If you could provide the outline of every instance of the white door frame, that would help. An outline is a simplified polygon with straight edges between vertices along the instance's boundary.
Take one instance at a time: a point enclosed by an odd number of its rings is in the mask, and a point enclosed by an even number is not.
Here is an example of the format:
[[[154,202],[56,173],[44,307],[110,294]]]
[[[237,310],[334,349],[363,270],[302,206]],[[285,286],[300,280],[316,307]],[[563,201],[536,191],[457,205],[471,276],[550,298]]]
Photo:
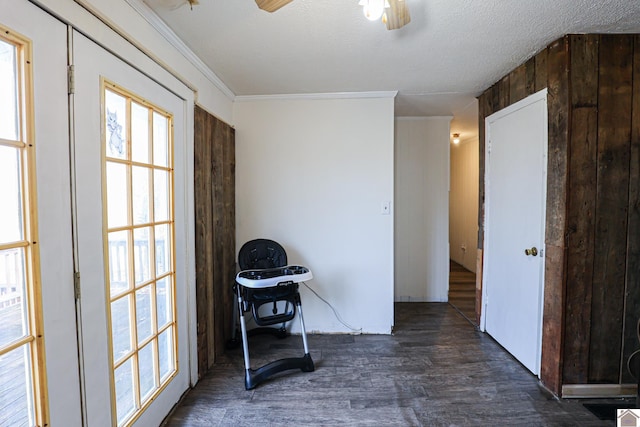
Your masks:
[[[489,221],[491,214],[490,200],[491,192],[490,172],[491,168],[491,124],[500,119],[514,112],[547,98],[547,90],[546,88],[485,118],[485,169],[484,173],[485,195],[485,212],[483,222],[484,229],[482,283],[482,299],[480,323],[479,327],[482,332],[486,332],[486,306],[488,299],[488,291],[491,286],[487,277],[488,270],[487,266],[491,258],[488,242],[491,238],[491,231]],[[542,215],[542,236],[540,236],[541,248],[540,246],[541,268],[540,301],[538,309],[538,319],[539,317],[537,344],[537,373],[540,369],[542,344],[542,327],[544,300],[545,248],[546,208],[548,143],[544,143],[544,161],[542,197],[541,203],[543,204]],[[544,116],[545,130],[548,133],[547,122],[548,116]]]

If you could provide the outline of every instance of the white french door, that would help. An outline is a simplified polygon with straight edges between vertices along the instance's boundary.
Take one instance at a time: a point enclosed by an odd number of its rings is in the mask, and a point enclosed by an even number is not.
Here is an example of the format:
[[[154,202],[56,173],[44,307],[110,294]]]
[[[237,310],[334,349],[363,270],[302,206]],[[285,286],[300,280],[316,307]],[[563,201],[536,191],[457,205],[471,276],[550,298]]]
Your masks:
[[[0,425],[54,425],[74,426],[81,425],[78,363],[74,298],[70,197],[69,189],[70,181],[67,88],[67,26],[26,1],[0,0],[2,34],[0,42],[0,173],[2,184],[0,191],[0,356]],[[44,344],[44,351],[36,350]]]
[[[190,375],[188,339],[187,286],[193,267],[188,254],[192,243],[188,198],[190,194],[185,101],[78,33],[70,34],[68,26],[26,0],[0,0],[0,179],[0,425],[104,426],[119,425],[157,426],[188,387]],[[75,60],[75,95],[68,96],[67,63],[70,52]],[[79,271],[80,295],[76,299],[74,270]]]
[[[185,189],[185,102],[163,87],[79,33],[73,32],[73,60],[75,72],[74,117],[75,149],[75,182],[78,260],[80,275],[80,318],[86,423],[91,426],[132,425],[157,426],[189,385],[187,293],[187,261],[185,228],[175,225],[187,223],[181,188]]]
[[[487,149],[485,177],[486,195],[485,228],[485,247],[483,275],[483,299],[484,305],[481,322],[487,332],[534,374],[538,375],[540,371],[544,275],[544,257],[547,151],[547,112],[546,89],[496,113],[486,119],[486,133]]]

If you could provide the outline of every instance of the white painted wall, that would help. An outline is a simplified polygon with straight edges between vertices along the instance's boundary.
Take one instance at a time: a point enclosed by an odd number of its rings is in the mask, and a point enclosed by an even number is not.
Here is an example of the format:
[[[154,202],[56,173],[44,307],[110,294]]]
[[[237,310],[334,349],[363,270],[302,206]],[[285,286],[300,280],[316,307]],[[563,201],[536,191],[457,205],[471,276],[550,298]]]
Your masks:
[[[381,215],[382,202],[393,200],[393,165],[394,99],[388,96],[384,98],[363,99],[279,99],[247,100],[234,104],[234,120],[236,127],[236,205],[237,248],[249,240],[261,237],[276,240],[287,250],[290,264],[300,264],[310,267],[315,277],[308,284],[334,306],[345,322],[365,333],[390,333],[393,322],[393,215]],[[330,333],[351,331],[340,323],[327,305],[302,286],[301,291],[307,331]],[[293,330],[300,330],[294,321]]]
[[[450,226],[449,232],[450,252],[450,258],[472,272],[476,272],[478,217],[479,144],[479,139],[477,137],[461,141],[459,145],[451,145],[451,183],[449,204]]]
[[[448,199],[449,181],[449,131],[450,117],[424,117],[422,118],[400,118],[396,120],[395,139],[395,301],[427,302],[448,301],[449,251],[448,245],[449,225]]]

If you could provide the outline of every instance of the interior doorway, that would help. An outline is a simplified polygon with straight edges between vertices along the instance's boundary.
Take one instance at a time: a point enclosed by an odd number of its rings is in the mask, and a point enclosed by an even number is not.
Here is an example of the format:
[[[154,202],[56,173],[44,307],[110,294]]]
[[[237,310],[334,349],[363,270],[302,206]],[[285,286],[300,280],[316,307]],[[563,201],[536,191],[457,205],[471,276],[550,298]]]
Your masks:
[[[477,327],[476,304],[477,240],[478,232],[478,193],[479,171],[479,140],[477,134],[477,124],[472,124],[467,127],[475,131],[468,134],[461,133],[457,142],[452,136],[450,146],[449,238],[449,249],[450,261],[448,302],[455,308],[471,323]],[[473,104],[468,107],[472,110],[470,116],[477,117],[477,105]],[[452,132],[457,130],[463,125],[455,120],[452,123]]]

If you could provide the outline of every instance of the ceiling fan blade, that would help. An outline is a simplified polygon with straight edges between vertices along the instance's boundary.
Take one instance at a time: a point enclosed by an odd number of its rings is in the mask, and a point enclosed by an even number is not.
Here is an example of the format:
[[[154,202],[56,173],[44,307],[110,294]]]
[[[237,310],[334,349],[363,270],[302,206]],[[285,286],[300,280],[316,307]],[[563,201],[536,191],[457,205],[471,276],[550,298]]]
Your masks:
[[[409,23],[411,19],[408,8],[406,4],[406,0],[388,0],[390,7],[386,9],[386,19],[385,23],[388,30],[398,29],[404,26]]]
[[[259,8],[268,12],[274,12],[294,0],[255,0]]]

